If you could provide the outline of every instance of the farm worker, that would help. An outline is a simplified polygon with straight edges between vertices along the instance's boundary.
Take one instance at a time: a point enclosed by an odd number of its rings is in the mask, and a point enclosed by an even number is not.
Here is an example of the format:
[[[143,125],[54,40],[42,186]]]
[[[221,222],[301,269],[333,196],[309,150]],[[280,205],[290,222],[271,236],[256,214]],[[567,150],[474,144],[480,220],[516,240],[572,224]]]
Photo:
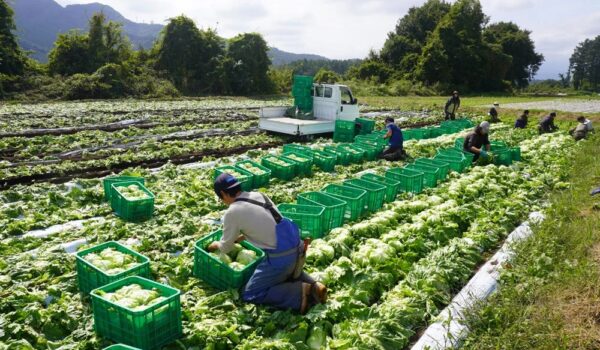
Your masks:
[[[474,154],[473,162],[477,161],[479,157],[486,158],[488,157],[488,153],[490,149],[490,144],[488,136],[489,132],[490,125],[488,121],[483,121],[480,125],[476,127],[474,131],[466,136],[463,146],[463,150]]]
[[[500,122],[500,120],[498,116],[498,113],[497,108],[499,108],[499,104],[498,102],[494,102],[493,106],[490,109],[488,113],[489,117],[489,122],[492,123],[496,123]]]
[[[447,101],[445,105],[445,118],[446,120],[450,119],[454,120],[455,118],[455,114],[458,109],[460,106],[460,100],[458,91],[454,91],[452,95]]]
[[[288,219],[283,217],[268,197],[258,192],[243,192],[241,185],[235,177],[227,173],[221,173],[214,182],[214,190],[217,195],[228,207],[223,218],[223,234],[221,240],[210,244],[207,250],[227,253],[231,251],[235,243],[245,239],[265,252],[265,258],[259,264],[243,290],[242,299],[247,302],[268,305],[283,309],[291,309],[304,313],[314,304],[326,302],[327,288],[321,283],[316,281],[303,271],[305,252],[305,245],[300,236],[298,226]]]
[[[524,110],[523,114],[518,118],[515,122],[514,128],[518,128],[525,129],[527,125],[528,122],[529,110]]]
[[[582,116],[581,116],[576,119],[579,123],[576,127],[570,130],[569,133],[573,136],[576,141],[578,141],[587,137],[588,132],[589,132],[586,124],[585,123],[586,118]]]
[[[405,158],[406,154],[403,148],[403,135],[401,130],[395,123],[393,117],[387,117],[385,121],[387,132],[384,136],[384,139],[389,139],[388,146],[384,151],[382,155],[383,158],[390,161],[397,160]]]
[[[556,116],[556,112],[551,112],[550,114],[542,119],[538,127],[538,130],[540,134],[553,132],[554,131],[558,129],[558,127],[554,125],[554,120]]]

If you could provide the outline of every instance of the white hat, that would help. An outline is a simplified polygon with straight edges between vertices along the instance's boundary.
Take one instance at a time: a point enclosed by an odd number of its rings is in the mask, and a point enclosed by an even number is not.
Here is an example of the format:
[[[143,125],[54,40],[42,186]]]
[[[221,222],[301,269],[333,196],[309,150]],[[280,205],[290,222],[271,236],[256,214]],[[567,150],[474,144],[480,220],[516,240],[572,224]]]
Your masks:
[[[480,123],[479,127],[486,133],[488,133],[489,132],[490,124],[488,121],[484,121]]]
[[[495,106],[499,106],[499,104],[496,100],[493,104]]]

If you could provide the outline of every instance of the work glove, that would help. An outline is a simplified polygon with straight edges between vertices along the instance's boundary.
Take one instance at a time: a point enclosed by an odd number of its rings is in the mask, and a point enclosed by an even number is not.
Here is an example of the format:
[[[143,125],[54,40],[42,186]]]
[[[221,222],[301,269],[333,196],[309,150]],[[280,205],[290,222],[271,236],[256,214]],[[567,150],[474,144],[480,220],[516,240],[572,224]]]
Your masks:
[[[481,150],[480,152],[480,156],[483,158],[488,158],[488,154],[485,150]]]

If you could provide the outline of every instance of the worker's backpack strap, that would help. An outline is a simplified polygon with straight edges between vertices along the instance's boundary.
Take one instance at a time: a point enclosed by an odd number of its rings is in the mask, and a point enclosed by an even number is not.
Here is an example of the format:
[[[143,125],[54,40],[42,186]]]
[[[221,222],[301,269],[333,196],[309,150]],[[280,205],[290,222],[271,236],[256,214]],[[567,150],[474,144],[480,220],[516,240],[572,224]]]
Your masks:
[[[261,193],[262,196],[265,202],[263,203],[247,198],[238,198],[234,201],[239,201],[246,202],[262,207],[270,212],[277,224],[279,224],[282,220],[283,219],[281,215],[275,209],[272,204],[269,200],[265,195]]]

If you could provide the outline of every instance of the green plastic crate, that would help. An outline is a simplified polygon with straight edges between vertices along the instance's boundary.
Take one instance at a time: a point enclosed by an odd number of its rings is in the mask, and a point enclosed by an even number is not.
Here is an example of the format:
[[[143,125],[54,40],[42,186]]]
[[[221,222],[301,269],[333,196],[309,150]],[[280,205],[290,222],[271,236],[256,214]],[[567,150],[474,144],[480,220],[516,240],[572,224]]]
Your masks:
[[[287,152],[282,154],[281,158],[287,159],[296,163],[295,172],[296,170],[296,175],[312,175],[313,156],[306,155],[296,152]]]
[[[493,152],[494,156],[494,164],[499,165],[507,165],[507,166],[512,164],[512,154],[510,149],[506,148],[498,150],[497,150]]]
[[[347,151],[349,155],[351,164],[352,163],[360,163],[365,159],[366,155],[366,151],[362,149],[359,149],[352,146],[352,144],[342,144],[337,147],[339,148]]]
[[[449,164],[449,168],[459,173],[463,172],[465,168],[464,161],[464,156],[455,156],[451,155],[437,154],[434,159],[439,160],[441,161]]]
[[[335,170],[335,166],[337,161],[337,155],[328,153],[329,152],[315,150],[313,153],[313,163],[317,166],[322,170],[327,172],[331,172]]]
[[[302,193],[297,196],[297,203],[307,205],[316,205],[323,206],[325,209],[323,213],[324,227],[325,232],[327,232],[334,228],[341,227],[343,224],[347,203],[345,201],[323,192],[308,192]]]
[[[416,128],[414,129],[410,129],[413,135],[413,138],[416,140],[420,140],[428,138],[428,132],[423,128]]]
[[[464,146],[465,138],[461,138],[463,137],[455,139],[454,146],[455,149],[462,150],[464,149]]]
[[[254,183],[253,174],[243,169],[233,166],[222,166],[215,168],[214,173],[213,180],[217,178],[220,174],[224,173],[228,173],[236,178],[241,185],[242,191],[251,191]]]
[[[333,138],[334,142],[354,142],[355,130],[356,126],[354,121],[339,120],[339,119],[335,121],[334,137]]]
[[[180,300],[180,290],[137,276],[131,276],[93,290],[91,294],[95,330],[100,335],[116,342],[124,343],[145,350],[159,349],[164,345],[171,343],[182,336],[182,316]],[[136,311],[116,304],[103,298],[101,294],[112,292],[130,284],[139,284],[145,289],[157,289],[165,299],[141,311]]]
[[[365,209],[367,197],[367,192],[364,190],[341,185],[339,184],[330,184],[322,188],[324,192],[332,196],[347,202],[344,215],[345,220],[354,221],[358,219],[366,212]]]
[[[512,159],[514,161],[521,161],[521,151],[520,147],[512,147],[514,148],[510,148]]]
[[[283,147],[283,152],[298,152],[296,153],[311,155],[312,151],[310,147],[302,145],[296,144],[284,144]]]
[[[271,170],[271,176],[287,181],[294,178],[296,173],[296,163],[288,159],[280,157],[270,155],[262,158],[261,161],[261,165]],[[280,161],[285,164],[285,165],[274,162],[276,161]]]
[[[493,152],[501,150],[504,150],[508,148],[508,146],[505,142],[501,141],[491,141],[490,144],[490,150]]]
[[[377,183],[362,179],[348,179],[343,182],[344,185],[347,186],[360,189],[367,191],[367,199],[366,206],[367,210],[373,213],[381,209],[383,205],[386,190],[386,186]]]
[[[349,151],[332,146],[325,146],[324,148],[324,152],[329,153],[336,155],[337,159],[337,164],[342,165],[349,165],[351,161],[351,156]]]
[[[435,167],[432,167],[421,164],[412,163],[405,166],[405,168],[421,172],[424,174],[423,179],[423,186],[426,188],[432,188],[437,186],[439,179],[439,169]]]
[[[362,118],[356,118],[356,123],[360,125],[360,130],[359,134],[364,135],[366,135],[372,133],[374,129],[375,125],[375,120]]]
[[[111,197],[111,207],[116,215],[127,221],[136,222],[140,222],[148,219],[152,217],[154,210],[155,197],[153,193],[148,190],[142,183],[134,181],[128,182],[119,182],[111,184],[113,193]],[[133,200],[129,200],[122,195],[119,188],[128,186],[130,185],[136,185],[149,196],[147,197],[149,198]]]
[[[298,225],[300,232],[302,238],[318,239],[323,237],[325,232],[325,220],[324,215],[325,207],[316,205],[292,204],[285,203],[278,205],[278,209],[284,217],[288,218]]]
[[[444,134],[444,130],[442,128],[436,127],[431,127],[426,129],[429,130],[429,138],[433,138],[438,137]]]
[[[361,176],[361,180],[362,179],[380,184],[386,186],[386,190],[384,200],[386,202],[392,202],[396,199],[400,186],[400,182],[396,180],[375,174],[370,173],[366,173]]]
[[[439,176],[440,176],[439,180],[442,181],[446,179],[447,178],[450,167],[449,168],[449,163],[441,161],[442,160],[437,160],[426,158],[417,158],[419,159],[415,159],[415,163],[418,163],[438,168],[440,172]]]
[[[112,184],[125,181],[135,181],[139,182],[145,186],[145,180],[143,177],[125,176],[112,176],[103,179],[104,197],[105,201],[110,201],[112,194]]]
[[[115,344],[102,349],[105,350],[141,350],[141,349],[133,347],[123,344]]]
[[[422,192],[423,188],[423,180],[424,174],[421,172],[403,168],[391,168],[386,171],[385,176],[386,178],[390,178],[396,180],[400,182],[399,190],[403,192],[410,192],[416,194]]]
[[[245,160],[239,161],[234,166],[247,172],[252,174],[252,189],[258,188],[265,187],[269,185],[271,175],[271,171],[269,168],[265,167],[258,163],[251,160]],[[259,171],[256,171],[251,168],[259,169]]]
[[[378,155],[382,152],[378,148],[371,146],[373,145],[365,144],[360,142],[356,142],[353,144],[353,148],[362,150],[366,153],[364,153],[364,158],[369,161],[373,161],[377,159]]]
[[[416,138],[415,137],[414,133],[412,129],[404,129],[403,131],[402,129],[403,140],[406,141],[412,140]]]
[[[148,258],[114,241],[109,241],[81,251],[76,253],[76,265],[78,285],[80,291],[84,294],[88,294],[94,289],[129,276],[133,276],[150,277],[150,266]],[[118,274],[112,275],[107,274],[84,259],[85,256],[91,253],[99,252],[108,248],[113,248],[118,251],[135,257],[139,264],[129,269]]]
[[[220,290],[235,289],[240,289],[247,283],[256,268],[265,255],[263,251],[245,240],[240,243],[243,248],[255,251],[257,255],[257,260],[248,265],[243,270],[235,270],[225,264],[218,258],[209,254],[205,249],[210,243],[221,240],[222,234],[222,230],[218,230],[202,238],[195,243],[194,256],[194,267],[193,272],[195,276],[203,280],[213,287]]]
[[[472,153],[461,150],[454,148],[447,148],[445,149],[438,149],[437,154],[441,155],[461,158],[463,162],[463,169],[465,169],[471,166],[474,155]]]
[[[381,136],[375,134],[371,134],[369,135],[357,135],[355,138],[355,143],[361,142],[375,146],[383,149],[385,146],[387,142],[388,141]]]

